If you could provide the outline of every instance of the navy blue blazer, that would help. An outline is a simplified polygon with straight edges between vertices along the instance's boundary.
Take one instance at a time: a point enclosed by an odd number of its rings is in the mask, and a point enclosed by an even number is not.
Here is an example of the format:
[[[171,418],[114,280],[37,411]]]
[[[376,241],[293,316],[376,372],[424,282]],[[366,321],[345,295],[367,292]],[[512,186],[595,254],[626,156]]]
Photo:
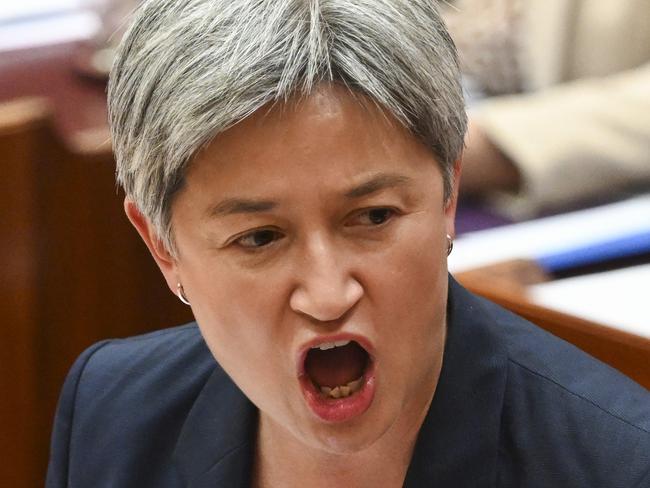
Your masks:
[[[472,295],[451,280],[450,285],[448,335],[439,385],[418,438],[404,486],[414,487],[650,487],[650,392],[572,346],[490,302]],[[64,385],[55,421],[47,483],[47,487],[207,487],[242,487],[249,486],[258,411],[215,362],[194,323],[129,339],[104,341],[88,349],[75,363]]]

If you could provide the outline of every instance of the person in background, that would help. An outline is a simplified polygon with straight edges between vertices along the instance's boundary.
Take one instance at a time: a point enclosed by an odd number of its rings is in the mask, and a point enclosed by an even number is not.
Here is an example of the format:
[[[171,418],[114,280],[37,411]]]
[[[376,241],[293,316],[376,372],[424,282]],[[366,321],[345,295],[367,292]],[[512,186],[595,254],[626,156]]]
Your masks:
[[[83,73],[101,79],[107,79],[120,41],[128,24],[128,18],[141,2],[141,0],[83,0],[85,6],[95,12],[99,21],[99,29],[81,52],[77,64]]]
[[[490,98],[475,105],[471,110],[460,195],[487,196],[490,203],[515,217],[525,217],[591,200],[619,191],[650,187],[650,4],[645,0],[620,0],[613,2],[593,0],[459,0],[444,11],[451,32],[459,45],[464,73]]]

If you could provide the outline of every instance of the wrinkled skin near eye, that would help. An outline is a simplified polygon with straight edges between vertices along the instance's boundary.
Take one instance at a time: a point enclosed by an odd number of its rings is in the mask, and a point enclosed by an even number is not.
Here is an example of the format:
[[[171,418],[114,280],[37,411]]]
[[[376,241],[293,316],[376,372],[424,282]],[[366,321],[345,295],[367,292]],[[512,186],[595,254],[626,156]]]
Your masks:
[[[261,230],[256,230],[246,234],[236,239],[234,242],[241,247],[249,249],[255,249],[264,247],[269,245],[275,241],[282,238],[282,235],[276,231],[268,229],[263,229]]]
[[[357,220],[359,224],[364,225],[380,225],[388,221],[395,213],[394,209],[386,208],[375,208],[373,209],[369,209],[359,214]]]

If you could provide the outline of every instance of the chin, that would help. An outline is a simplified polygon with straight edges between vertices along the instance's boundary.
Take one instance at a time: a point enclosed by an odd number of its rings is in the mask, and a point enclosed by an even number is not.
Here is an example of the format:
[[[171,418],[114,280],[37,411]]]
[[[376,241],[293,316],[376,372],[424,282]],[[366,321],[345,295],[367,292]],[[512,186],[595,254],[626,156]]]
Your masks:
[[[395,405],[395,415],[390,415],[385,405],[381,407],[379,398],[375,398],[376,402],[360,417],[349,422],[332,424],[328,424],[317,421],[306,443],[313,447],[333,455],[347,455],[361,452],[370,448],[388,432],[399,416],[399,408]]]

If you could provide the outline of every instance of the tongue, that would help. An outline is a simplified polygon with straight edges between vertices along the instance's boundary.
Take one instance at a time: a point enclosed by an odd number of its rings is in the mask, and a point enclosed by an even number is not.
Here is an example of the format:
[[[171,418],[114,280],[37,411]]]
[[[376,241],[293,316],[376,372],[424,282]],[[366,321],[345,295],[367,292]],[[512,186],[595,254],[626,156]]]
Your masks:
[[[306,371],[312,380],[319,386],[323,386],[334,387],[344,385],[362,376],[367,360],[367,354],[364,349],[354,342],[352,342],[346,346],[333,348],[325,351],[317,349],[310,350],[307,356],[305,365]]]

